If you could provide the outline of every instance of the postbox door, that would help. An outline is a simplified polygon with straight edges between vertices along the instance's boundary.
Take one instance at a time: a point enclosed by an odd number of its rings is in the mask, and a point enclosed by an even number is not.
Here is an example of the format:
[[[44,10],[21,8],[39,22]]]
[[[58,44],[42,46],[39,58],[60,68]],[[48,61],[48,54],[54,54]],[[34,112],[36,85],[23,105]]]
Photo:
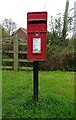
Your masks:
[[[46,33],[39,33],[37,37],[36,34],[32,33],[34,34],[30,33],[28,36],[28,44],[27,42],[28,46],[27,45],[28,53],[28,60],[40,60],[38,61],[43,60],[47,59],[46,58],[46,43],[45,45],[46,41],[46,36],[45,38],[46,34],[45,36]]]

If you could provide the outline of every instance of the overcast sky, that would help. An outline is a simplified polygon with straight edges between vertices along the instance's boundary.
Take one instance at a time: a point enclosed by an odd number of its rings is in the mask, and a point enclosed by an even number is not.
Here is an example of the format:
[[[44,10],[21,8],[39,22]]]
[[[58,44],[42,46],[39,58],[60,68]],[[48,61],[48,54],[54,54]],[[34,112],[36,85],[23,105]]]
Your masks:
[[[28,28],[27,27],[27,21],[26,23],[27,19],[27,12],[38,11],[47,11],[48,13],[48,22],[49,24],[49,19],[51,15],[54,16],[58,13],[63,13],[65,9],[65,6],[66,0],[0,0],[0,22],[1,22],[6,18],[10,19],[11,18],[16,24],[17,22],[17,26],[20,27]],[[76,0],[69,0],[70,2],[69,10],[70,9],[74,7],[74,1],[76,1]]]

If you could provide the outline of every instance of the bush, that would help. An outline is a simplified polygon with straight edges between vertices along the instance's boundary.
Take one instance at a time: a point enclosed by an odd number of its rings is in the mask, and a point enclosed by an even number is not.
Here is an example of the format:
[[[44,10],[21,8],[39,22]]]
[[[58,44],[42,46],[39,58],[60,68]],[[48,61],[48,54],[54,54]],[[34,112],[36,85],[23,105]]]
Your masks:
[[[76,69],[75,60],[76,62],[76,56],[75,58],[76,54],[76,51],[75,53],[70,51],[66,53],[61,53],[61,70],[65,69],[66,70],[71,71],[75,71]]]
[[[59,56],[60,52],[62,49],[63,48],[55,45],[50,45],[52,46],[48,45],[47,48],[47,60],[44,62],[40,62],[39,67],[40,70],[56,70],[60,69],[60,61]]]
[[[52,44],[54,45],[49,45],[48,43],[47,50],[47,60],[44,62],[40,62],[39,65],[39,69],[42,70],[64,70],[75,71],[76,69],[76,62],[75,64],[76,58],[76,52],[74,52],[74,48],[73,44],[74,46],[73,42],[74,44],[73,40],[70,40],[68,44],[68,46],[61,45],[63,46],[57,45]]]

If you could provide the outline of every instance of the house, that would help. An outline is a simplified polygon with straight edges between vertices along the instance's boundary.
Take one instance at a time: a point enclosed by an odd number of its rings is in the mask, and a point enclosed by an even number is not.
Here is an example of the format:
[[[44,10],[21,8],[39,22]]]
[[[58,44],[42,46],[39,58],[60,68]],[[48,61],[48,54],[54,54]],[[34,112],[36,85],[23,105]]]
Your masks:
[[[11,35],[14,37],[15,37],[25,40],[27,39],[27,29],[21,28],[21,27]]]

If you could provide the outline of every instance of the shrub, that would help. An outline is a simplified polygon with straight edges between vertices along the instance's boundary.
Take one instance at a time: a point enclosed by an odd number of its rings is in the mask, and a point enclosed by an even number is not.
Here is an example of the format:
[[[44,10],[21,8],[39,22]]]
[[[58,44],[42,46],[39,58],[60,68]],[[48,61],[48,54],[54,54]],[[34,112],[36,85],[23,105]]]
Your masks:
[[[68,46],[61,45],[63,46],[52,44],[54,45],[49,45],[48,43],[47,50],[47,60],[44,62],[40,62],[39,65],[39,69],[42,70],[59,70],[57,69],[61,70],[65,70],[74,71],[76,70],[76,62],[75,64],[76,58],[76,52],[74,50],[74,45],[73,47],[74,43],[74,40],[70,40],[68,44]]]

